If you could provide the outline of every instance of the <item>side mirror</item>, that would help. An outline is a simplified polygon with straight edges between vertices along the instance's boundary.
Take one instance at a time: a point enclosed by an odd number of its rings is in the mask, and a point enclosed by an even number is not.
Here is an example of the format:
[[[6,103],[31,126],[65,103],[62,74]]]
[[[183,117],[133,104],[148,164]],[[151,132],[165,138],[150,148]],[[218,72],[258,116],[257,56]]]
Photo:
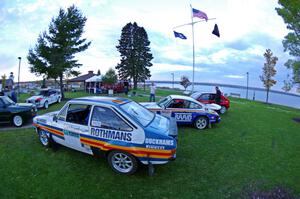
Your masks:
[[[56,122],[57,122],[58,118],[57,115],[54,115],[53,117],[53,121]]]

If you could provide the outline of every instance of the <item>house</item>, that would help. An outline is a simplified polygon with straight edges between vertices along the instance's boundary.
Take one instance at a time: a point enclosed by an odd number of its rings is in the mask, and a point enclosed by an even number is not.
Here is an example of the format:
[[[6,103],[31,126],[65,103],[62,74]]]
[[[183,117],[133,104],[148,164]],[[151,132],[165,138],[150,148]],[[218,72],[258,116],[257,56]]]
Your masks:
[[[88,73],[87,74],[76,77],[67,81],[67,84],[70,85],[71,89],[82,90],[84,90],[86,86],[85,84],[85,80],[86,80],[96,75],[93,71],[88,71]]]

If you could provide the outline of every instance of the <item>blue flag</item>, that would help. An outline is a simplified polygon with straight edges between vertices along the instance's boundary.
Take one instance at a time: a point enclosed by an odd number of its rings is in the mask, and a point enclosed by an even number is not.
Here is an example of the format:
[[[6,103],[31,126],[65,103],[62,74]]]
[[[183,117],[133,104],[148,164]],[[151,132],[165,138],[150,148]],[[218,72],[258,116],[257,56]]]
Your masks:
[[[177,37],[181,39],[187,39],[187,38],[184,34],[174,31],[173,30],[175,38]]]

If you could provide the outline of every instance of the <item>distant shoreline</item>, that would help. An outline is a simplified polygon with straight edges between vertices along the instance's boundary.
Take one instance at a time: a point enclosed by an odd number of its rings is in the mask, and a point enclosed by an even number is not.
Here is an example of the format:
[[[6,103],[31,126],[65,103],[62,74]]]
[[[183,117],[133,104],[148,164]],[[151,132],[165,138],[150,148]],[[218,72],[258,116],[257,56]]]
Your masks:
[[[214,86],[228,87],[232,88],[247,89],[247,87],[246,86],[234,85],[229,84],[215,83],[209,83],[199,82],[195,82],[194,85]],[[270,92],[275,93],[287,95],[298,97],[300,97],[300,94],[291,93],[275,90],[270,90]],[[173,84],[173,81],[166,81],[150,80],[151,81],[146,81],[146,83],[150,83],[155,82],[153,83],[169,84]],[[252,87],[248,87],[249,90],[262,91],[266,91],[266,89],[262,88]],[[174,81],[174,84],[180,84],[180,81]]]

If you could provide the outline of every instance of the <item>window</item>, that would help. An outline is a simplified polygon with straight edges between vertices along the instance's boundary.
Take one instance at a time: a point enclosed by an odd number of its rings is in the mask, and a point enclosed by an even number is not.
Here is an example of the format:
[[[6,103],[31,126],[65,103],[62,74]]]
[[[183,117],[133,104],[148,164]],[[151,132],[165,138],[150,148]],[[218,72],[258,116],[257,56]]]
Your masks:
[[[70,104],[67,112],[66,121],[72,123],[83,125],[88,125],[88,122],[91,109],[91,105],[75,104]]]
[[[67,120],[66,119],[67,112],[68,108],[67,104],[65,107],[64,105],[64,108],[59,112],[58,116],[58,120],[63,121]]]
[[[168,96],[162,99],[158,102],[158,105],[163,108],[166,107],[166,106],[171,99],[171,98],[172,97]]]
[[[131,116],[134,119],[140,122],[143,126],[147,126],[154,118],[155,116],[155,114],[151,112],[139,104],[133,101],[122,105],[121,104],[121,109]]]
[[[115,112],[108,108],[102,107],[95,107],[93,111],[91,122],[91,126],[104,128],[109,129],[125,131],[132,131],[132,128],[123,121]]]
[[[201,100],[210,100],[210,94],[202,94],[200,97]]]
[[[189,108],[192,109],[202,109],[202,106],[196,103],[192,102],[190,102]]]

